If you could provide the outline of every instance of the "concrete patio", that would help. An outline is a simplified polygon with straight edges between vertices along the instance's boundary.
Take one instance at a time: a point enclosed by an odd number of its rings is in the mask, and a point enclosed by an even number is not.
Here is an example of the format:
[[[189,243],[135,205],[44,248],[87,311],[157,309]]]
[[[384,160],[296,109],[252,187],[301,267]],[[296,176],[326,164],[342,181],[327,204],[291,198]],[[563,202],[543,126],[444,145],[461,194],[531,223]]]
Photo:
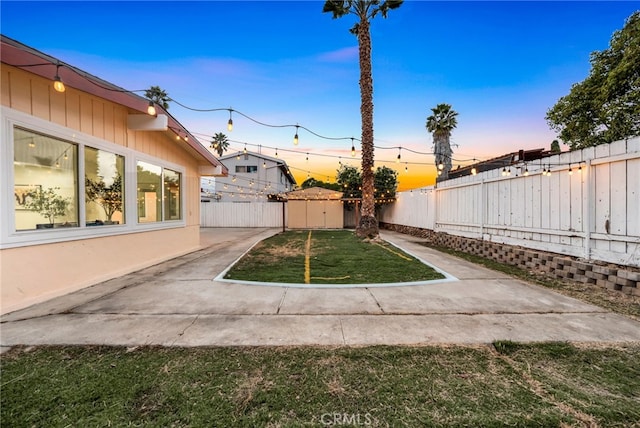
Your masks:
[[[2,350],[18,345],[90,345],[239,346],[319,345],[340,346],[419,344],[484,344],[495,340],[597,342],[640,342],[640,323],[591,305],[419,245],[420,238],[387,231],[380,232],[384,239],[453,276],[457,280],[398,287],[323,288],[301,288],[239,284],[215,281],[215,277],[258,241],[279,232],[279,229],[214,229],[201,230],[201,250],[1,317],[0,334]]]

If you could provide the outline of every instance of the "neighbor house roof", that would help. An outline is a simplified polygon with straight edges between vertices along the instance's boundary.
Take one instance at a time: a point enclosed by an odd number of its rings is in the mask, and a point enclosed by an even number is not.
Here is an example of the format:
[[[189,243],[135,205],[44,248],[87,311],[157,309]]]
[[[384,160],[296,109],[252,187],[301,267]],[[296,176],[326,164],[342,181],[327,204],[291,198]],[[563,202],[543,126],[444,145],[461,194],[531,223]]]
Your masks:
[[[135,112],[146,114],[149,103],[149,100],[128,90],[124,89],[46,54],[1,34],[0,60],[4,64],[26,70],[32,73],[51,80],[58,74],[64,85],[90,94],[124,106]],[[200,165],[211,165],[215,167],[220,167],[221,175],[226,175],[228,172],[226,167],[208,150],[181,124],[161,106],[156,105],[156,109],[168,118],[168,132],[172,132],[182,137],[186,136],[188,140],[180,139],[181,143],[186,144],[186,149],[198,160]]]

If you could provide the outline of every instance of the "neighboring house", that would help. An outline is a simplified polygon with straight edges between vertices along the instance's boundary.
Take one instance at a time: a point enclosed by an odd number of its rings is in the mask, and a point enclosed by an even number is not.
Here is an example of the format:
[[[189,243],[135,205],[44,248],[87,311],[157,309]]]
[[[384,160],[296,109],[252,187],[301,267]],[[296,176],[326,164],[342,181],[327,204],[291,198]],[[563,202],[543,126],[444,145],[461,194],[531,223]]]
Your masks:
[[[147,115],[148,100],[2,35],[0,79],[1,83],[0,152],[0,253],[1,313],[6,313],[199,249],[200,176],[224,176],[227,169],[179,123],[158,105],[158,116]],[[61,80],[66,88],[62,93],[53,88],[55,80]]]
[[[274,199],[295,188],[296,182],[287,165],[283,160],[258,153],[248,151],[226,155],[218,159],[228,168],[228,177],[215,178],[215,192],[203,192],[202,201],[208,200],[224,202],[248,202],[258,200]],[[201,188],[206,189],[206,183],[202,183]]]

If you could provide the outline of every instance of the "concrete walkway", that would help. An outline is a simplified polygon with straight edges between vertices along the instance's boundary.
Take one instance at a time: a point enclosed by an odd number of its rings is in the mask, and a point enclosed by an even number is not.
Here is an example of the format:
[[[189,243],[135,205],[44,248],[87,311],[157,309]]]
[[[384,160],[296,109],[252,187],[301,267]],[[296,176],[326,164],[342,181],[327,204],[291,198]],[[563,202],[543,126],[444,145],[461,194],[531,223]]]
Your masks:
[[[0,343],[5,350],[14,345],[74,344],[117,345],[217,346],[308,345],[352,346],[382,344],[480,344],[502,339],[517,341],[640,342],[640,323],[625,317],[484,268],[419,245],[420,238],[387,231],[380,233],[383,238],[455,277],[456,281],[398,287],[371,287],[328,289],[248,285],[214,281],[215,277],[258,241],[279,232],[279,229],[202,229],[203,250],[6,315],[1,318]]]

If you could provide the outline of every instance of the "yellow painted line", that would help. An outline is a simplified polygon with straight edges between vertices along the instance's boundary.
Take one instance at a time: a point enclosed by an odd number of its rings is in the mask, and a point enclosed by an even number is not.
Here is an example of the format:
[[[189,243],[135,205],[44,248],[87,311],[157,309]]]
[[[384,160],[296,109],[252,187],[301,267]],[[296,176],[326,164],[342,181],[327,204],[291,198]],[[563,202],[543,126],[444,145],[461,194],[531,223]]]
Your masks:
[[[310,230],[309,232],[305,248],[305,269],[304,278],[305,284],[309,284],[310,282],[310,257],[311,241],[311,237],[312,233]]]
[[[378,243],[375,244],[390,252],[406,260],[411,261],[414,259],[408,257],[403,254],[392,250]]]
[[[350,275],[345,275],[347,276],[335,277],[311,277],[312,279],[331,280],[341,280],[350,278]]]

